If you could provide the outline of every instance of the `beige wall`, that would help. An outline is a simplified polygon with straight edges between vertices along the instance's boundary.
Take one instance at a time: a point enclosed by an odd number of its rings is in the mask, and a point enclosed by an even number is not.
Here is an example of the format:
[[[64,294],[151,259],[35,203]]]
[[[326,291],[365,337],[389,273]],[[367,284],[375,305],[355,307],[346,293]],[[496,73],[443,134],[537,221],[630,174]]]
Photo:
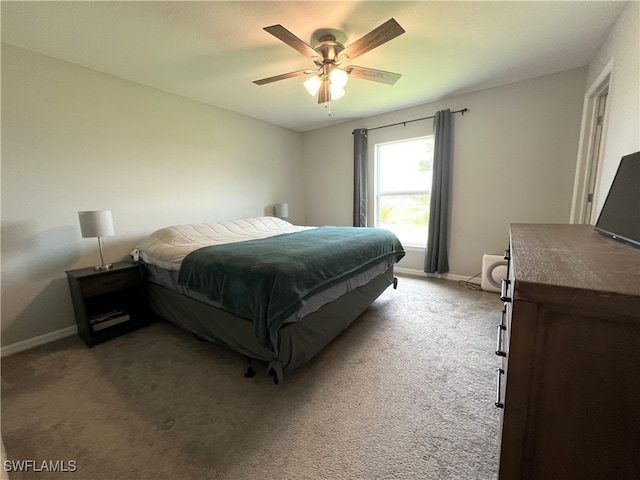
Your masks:
[[[80,238],[77,210],[112,209],[116,235],[106,238],[105,255],[109,261],[122,260],[141,237],[160,227],[176,223],[205,222],[269,214],[269,206],[282,201],[289,202],[292,221],[301,222],[304,216],[301,151],[302,134],[13,47],[2,45],[2,345],[7,345],[75,325],[64,270],[99,264],[97,240]]]
[[[617,170],[621,157],[628,154],[640,151],[640,2],[631,2],[621,15],[599,52],[589,66],[587,81],[587,87],[592,85],[610,62],[612,67],[607,109],[607,116],[605,138],[601,168],[601,172],[595,193],[595,212],[594,219],[598,216]]]
[[[585,67],[469,94],[305,133],[303,139],[306,181],[306,222],[315,225],[331,223],[349,225],[352,221],[352,129],[361,127],[368,128],[428,116],[443,108],[454,110],[468,108],[469,112],[463,116],[457,114],[454,119],[454,150],[451,211],[450,274],[471,276],[481,271],[482,253],[502,253],[507,246],[509,224],[513,222],[534,222],[567,223],[569,217],[586,74]],[[431,133],[432,121],[424,121],[372,132],[369,138],[370,169],[373,173],[373,143],[391,140],[394,135],[407,138]],[[422,255],[412,254],[400,263],[401,267],[422,270]],[[372,177],[369,193],[373,194]],[[333,109],[340,108],[337,101]]]

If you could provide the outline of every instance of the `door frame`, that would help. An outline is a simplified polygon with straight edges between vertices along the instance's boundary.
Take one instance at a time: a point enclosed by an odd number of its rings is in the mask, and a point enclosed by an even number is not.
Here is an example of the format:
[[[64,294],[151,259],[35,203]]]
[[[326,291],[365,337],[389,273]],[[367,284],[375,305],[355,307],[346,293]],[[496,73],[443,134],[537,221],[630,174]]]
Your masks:
[[[596,168],[595,189],[591,204],[594,205],[598,194],[597,187],[601,173],[601,169],[597,169],[593,162],[601,158],[605,148],[607,132],[608,117],[605,110],[603,122],[601,126],[601,135],[597,153],[594,149],[597,126],[597,114],[599,97],[607,90],[610,94],[611,80],[613,68],[613,60],[612,58],[588,88],[585,94],[583,106],[583,113],[574,184],[570,217],[570,223],[585,223],[584,217],[588,207],[588,200],[591,169]],[[593,209],[590,216],[589,223],[593,223],[595,211]]]

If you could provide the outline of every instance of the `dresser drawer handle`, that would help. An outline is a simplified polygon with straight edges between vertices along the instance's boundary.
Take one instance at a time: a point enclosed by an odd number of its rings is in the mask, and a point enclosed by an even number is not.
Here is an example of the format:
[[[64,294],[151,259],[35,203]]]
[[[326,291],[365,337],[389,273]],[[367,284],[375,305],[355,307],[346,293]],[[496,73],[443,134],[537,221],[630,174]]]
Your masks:
[[[495,405],[497,408],[504,409],[504,403],[503,403],[501,398],[502,386],[502,375],[505,373],[503,369],[499,368],[497,369],[496,386],[496,398]]]
[[[501,301],[506,302],[510,302],[512,301],[511,297],[508,296],[508,288],[511,282],[509,279],[502,279],[501,286],[501,293],[500,297]]]
[[[502,349],[503,347],[503,333],[506,329],[507,327],[501,324],[497,326],[497,339],[496,350],[495,352],[497,356],[506,357],[506,352]]]

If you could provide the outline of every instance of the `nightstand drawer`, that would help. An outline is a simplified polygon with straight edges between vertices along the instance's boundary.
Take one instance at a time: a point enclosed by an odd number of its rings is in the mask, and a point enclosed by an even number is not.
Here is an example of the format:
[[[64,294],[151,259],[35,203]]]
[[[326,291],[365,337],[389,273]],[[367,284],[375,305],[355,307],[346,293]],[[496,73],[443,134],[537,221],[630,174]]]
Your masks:
[[[123,271],[118,271],[111,273],[106,273],[83,279],[81,283],[82,292],[85,298],[90,296],[99,295],[113,291],[117,291],[129,287],[139,286],[141,281],[139,272],[136,268]]]

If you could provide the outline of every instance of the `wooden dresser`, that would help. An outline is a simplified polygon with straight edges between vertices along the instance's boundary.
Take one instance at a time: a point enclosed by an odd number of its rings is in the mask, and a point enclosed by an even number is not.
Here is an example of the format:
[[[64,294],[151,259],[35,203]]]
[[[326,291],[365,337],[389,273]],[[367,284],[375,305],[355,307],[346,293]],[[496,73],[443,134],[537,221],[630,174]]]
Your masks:
[[[640,479],[640,250],[597,233],[589,225],[512,224],[510,233],[509,266],[508,280],[503,281],[501,296],[505,306],[498,327],[497,353],[502,359],[497,374],[496,406],[501,409],[501,445],[498,480],[595,480]]]

